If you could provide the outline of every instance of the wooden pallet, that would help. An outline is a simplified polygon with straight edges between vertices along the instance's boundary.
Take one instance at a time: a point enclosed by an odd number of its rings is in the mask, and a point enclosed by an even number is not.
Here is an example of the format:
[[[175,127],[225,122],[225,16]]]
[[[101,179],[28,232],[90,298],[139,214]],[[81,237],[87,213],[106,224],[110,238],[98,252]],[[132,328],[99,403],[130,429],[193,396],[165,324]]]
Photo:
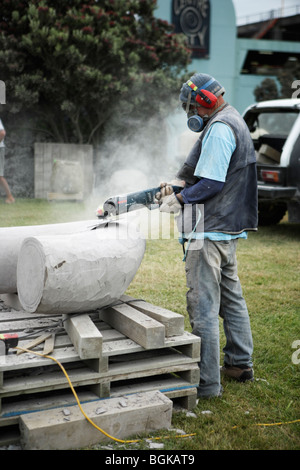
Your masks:
[[[19,341],[19,346],[25,347],[29,340],[41,334],[40,329],[52,327],[60,318],[66,327],[56,336],[54,351],[50,354],[63,365],[80,399],[85,402],[157,389],[173,400],[180,400],[181,405],[190,410],[196,403],[196,386],[199,382],[200,339],[183,329],[183,318],[167,310],[124,296],[123,301],[130,302],[130,317],[126,317],[128,304],[127,303],[123,320],[120,316],[120,307],[116,307],[121,330],[126,330],[126,334],[108,323],[114,323],[112,311],[99,311],[81,315],[64,317],[39,315],[14,310],[0,311],[0,333],[14,332],[22,336],[28,330],[36,332],[29,339]],[[25,413],[61,406],[76,404],[75,398],[70,389],[67,379],[60,368],[52,359],[38,356],[28,352],[18,355],[14,352],[0,358],[0,443],[1,441],[1,428],[7,438],[8,432],[18,427],[19,416]],[[157,337],[159,342],[149,340],[157,323],[164,328],[165,334],[162,342],[160,333]],[[42,353],[43,345],[38,345],[34,350]],[[128,332],[128,321],[131,327]],[[147,308],[150,316],[146,314]]]

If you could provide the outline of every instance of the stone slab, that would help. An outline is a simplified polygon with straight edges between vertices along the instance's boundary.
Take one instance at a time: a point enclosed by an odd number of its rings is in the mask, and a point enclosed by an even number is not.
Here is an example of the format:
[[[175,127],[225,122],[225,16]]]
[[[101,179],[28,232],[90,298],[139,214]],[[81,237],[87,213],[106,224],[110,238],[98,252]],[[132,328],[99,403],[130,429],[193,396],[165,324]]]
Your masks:
[[[90,420],[107,434],[102,433],[92,425],[81,412],[78,406],[74,406],[66,408],[59,408],[26,414],[20,417],[21,444],[24,450],[69,450],[82,448],[100,443],[115,443],[114,439],[128,440],[140,434],[147,434],[153,431],[170,427],[172,416],[172,401],[159,391],[152,391],[125,396],[100,400],[82,405],[84,411]]]

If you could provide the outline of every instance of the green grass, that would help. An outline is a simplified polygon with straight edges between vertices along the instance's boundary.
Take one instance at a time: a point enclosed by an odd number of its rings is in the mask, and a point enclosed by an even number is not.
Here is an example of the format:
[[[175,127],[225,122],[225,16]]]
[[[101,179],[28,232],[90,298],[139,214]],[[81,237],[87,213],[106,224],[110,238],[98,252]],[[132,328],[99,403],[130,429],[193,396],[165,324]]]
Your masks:
[[[300,450],[300,422],[288,423],[300,419],[300,365],[292,362],[292,343],[300,338],[299,293],[299,246],[300,236],[299,225],[291,225],[285,220],[277,226],[260,228],[257,234],[252,233],[247,241],[240,241],[238,250],[239,274],[250,314],[254,343],[254,357],[255,381],[250,384],[241,384],[223,379],[224,394],[222,398],[199,401],[194,411],[198,418],[187,417],[185,412],[173,413],[172,427],[196,434],[188,439],[162,438],[170,435],[170,431],[160,431],[152,436],[161,436],[166,450]],[[128,291],[129,294],[185,315],[186,329],[190,330],[185,308],[186,285],[182,250],[176,238],[169,239],[147,240],[147,248],[142,264]],[[93,219],[97,204],[54,203],[32,200],[19,200],[12,206],[0,202],[0,226],[30,225],[88,219]],[[221,323],[221,348],[225,344]],[[211,414],[201,414],[206,410],[211,410]],[[142,442],[138,448],[146,447]],[[263,426],[259,424],[270,424],[273,426]]]
[[[57,201],[49,202],[39,199],[17,199],[14,204],[5,204],[4,199],[0,200],[0,227],[47,224],[52,223],[62,223],[70,221],[87,220],[95,218],[95,211],[100,203],[91,201],[85,202],[63,202]]]

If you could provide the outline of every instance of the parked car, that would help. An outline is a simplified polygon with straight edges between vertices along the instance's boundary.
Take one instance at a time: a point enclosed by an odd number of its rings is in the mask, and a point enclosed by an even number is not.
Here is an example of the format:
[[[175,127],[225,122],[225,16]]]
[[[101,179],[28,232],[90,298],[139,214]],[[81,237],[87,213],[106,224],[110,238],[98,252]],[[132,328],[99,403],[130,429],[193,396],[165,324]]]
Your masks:
[[[289,222],[300,223],[300,99],[282,99],[260,102],[252,105],[245,110],[243,116],[249,128],[255,147],[257,158],[258,198],[259,225],[271,225],[280,222],[287,212]]]

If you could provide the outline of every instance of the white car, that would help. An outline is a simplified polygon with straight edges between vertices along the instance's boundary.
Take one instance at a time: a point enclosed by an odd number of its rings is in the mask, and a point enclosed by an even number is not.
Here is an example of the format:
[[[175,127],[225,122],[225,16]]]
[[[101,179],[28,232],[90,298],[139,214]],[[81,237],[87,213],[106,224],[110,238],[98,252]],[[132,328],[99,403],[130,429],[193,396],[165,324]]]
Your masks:
[[[282,99],[255,103],[246,109],[243,116],[249,128],[255,147],[257,158],[258,198],[259,225],[269,225],[279,223],[288,210],[289,222],[300,223],[300,99]]]

